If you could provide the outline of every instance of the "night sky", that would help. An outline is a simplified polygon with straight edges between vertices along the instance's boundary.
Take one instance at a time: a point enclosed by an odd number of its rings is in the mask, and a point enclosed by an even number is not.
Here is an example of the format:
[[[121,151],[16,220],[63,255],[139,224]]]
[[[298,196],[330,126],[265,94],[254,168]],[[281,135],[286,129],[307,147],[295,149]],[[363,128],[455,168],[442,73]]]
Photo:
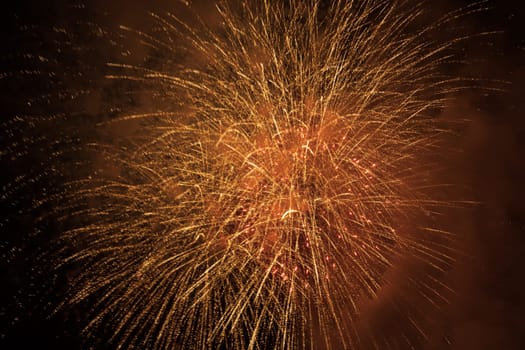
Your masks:
[[[488,9],[462,19],[459,26],[467,33],[496,32],[467,40],[457,54],[470,63],[457,65],[455,73],[478,77],[472,88],[459,93],[443,113],[460,116],[469,120],[450,141],[452,146],[448,179],[458,185],[459,197],[476,202],[449,212],[444,224],[459,237],[460,257],[446,277],[446,283],[455,291],[443,313],[435,316],[438,324],[447,332],[452,343],[450,349],[525,349],[525,138],[525,3],[520,0],[490,0],[484,6]],[[60,229],[50,220],[37,221],[49,208],[30,210],[31,204],[42,190],[60,184],[61,178],[50,173],[16,192],[16,198],[1,196],[0,233],[0,349],[80,349],[84,347],[81,336],[82,307],[50,316],[64,292],[65,277],[50,271],[45,253],[49,248],[49,242]],[[51,63],[37,63],[19,58],[25,53],[45,53],[49,56],[56,46],[57,34],[48,28],[72,25],[85,17],[108,23],[129,23],[139,26],[146,10],[163,11],[170,8],[169,1],[154,1],[151,5],[129,4],[122,0],[110,5],[102,5],[103,1],[86,2],[84,6],[68,5],[63,1],[54,0],[47,2],[25,0],[4,6],[1,13],[0,84],[1,118],[6,124],[18,115],[53,113],[53,102],[31,99],[56,88],[55,83],[19,73],[41,68]],[[0,136],[1,163],[0,180],[4,184],[12,183],[18,176],[38,172],[40,162],[50,157],[36,149],[14,162],[11,158],[13,137],[6,134],[5,127]],[[92,55],[93,68],[104,63],[103,44],[93,44],[96,49],[75,53],[79,55]],[[467,5],[473,1],[449,0],[446,5],[437,0],[428,2],[441,11]],[[96,40],[80,30],[74,36],[87,47]],[[74,110],[73,102],[51,95],[50,101],[59,100],[65,110]],[[98,79],[99,72],[95,69],[85,71],[87,79]],[[49,132],[75,134],[79,130],[67,129]],[[75,60],[73,55],[65,60],[73,67]],[[10,191],[8,185],[3,185],[0,194]]]

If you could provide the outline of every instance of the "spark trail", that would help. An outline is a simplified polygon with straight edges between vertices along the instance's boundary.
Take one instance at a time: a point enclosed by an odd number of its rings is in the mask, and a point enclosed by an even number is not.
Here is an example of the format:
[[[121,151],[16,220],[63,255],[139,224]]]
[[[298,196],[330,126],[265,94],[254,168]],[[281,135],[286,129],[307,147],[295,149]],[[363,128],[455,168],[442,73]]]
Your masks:
[[[69,253],[60,266],[83,266],[72,278],[72,293],[65,305],[96,299],[86,333],[111,326],[114,341],[120,348],[176,349],[244,349],[357,348],[361,343],[358,327],[362,300],[374,299],[384,285],[384,275],[400,257],[415,253],[424,263],[438,269],[452,258],[428,243],[429,229],[404,230],[405,223],[442,205],[418,189],[433,166],[424,157],[437,151],[442,128],[433,116],[459,83],[438,73],[451,44],[438,45],[428,40],[428,33],[452,18],[454,14],[413,34],[410,29],[422,14],[422,7],[410,8],[406,2],[374,1],[333,1],[328,7],[319,2],[291,0],[284,3],[266,0],[261,2],[218,3],[219,26],[207,26],[203,21],[194,26],[170,14],[153,15],[157,30],[149,32],[122,27],[125,36],[135,38],[149,49],[148,59],[139,64],[110,63],[107,78],[123,85],[145,103],[142,111],[123,113],[99,126],[107,131],[139,125],[138,130],[107,142],[96,142],[90,146],[98,158],[95,166],[105,170],[68,184],[61,197],[61,210],[74,224],[60,238]],[[442,297],[438,292],[426,292],[430,301]],[[424,335],[416,323],[412,326]]]

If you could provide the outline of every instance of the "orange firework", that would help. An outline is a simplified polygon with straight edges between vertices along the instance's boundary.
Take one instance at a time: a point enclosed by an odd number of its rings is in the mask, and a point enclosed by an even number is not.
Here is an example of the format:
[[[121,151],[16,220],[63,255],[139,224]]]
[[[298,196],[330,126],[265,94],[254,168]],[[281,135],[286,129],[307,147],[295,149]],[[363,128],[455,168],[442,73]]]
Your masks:
[[[328,7],[315,0],[265,1],[260,2],[218,3],[219,26],[191,25],[172,15],[153,15],[157,27],[149,33],[122,27],[126,37],[136,38],[150,50],[142,64],[111,63],[108,78],[125,84],[128,94],[143,102],[140,112],[132,108],[100,126],[106,130],[140,127],[120,138],[90,145],[98,158],[93,166],[103,169],[86,178],[67,185],[61,208],[75,224],[60,237],[72,253],[59,265],[80,264],[83,268],[72,276],[72,293],[66,305],[97,298],[87,334],[108,325],[119,348],[175,349],[356,348],[361,344],[358,322],[363,300],[374,299],[384,284],[384,275],[399,257],[416,252],[434,269],[451,261],[449,256],[424,243],[415,233],[403,232],[402,223],[440,204],[417,191],[418,179],[433,167],[424,158],[434,151],[442,131],[433,115],[457,84],[437,73],[450,44],[436,45],[425,37],[455,14],[412,35],[408,29],[423,12],[402,1],[333,1]],[[420,229],[422,237],[435,230]]]

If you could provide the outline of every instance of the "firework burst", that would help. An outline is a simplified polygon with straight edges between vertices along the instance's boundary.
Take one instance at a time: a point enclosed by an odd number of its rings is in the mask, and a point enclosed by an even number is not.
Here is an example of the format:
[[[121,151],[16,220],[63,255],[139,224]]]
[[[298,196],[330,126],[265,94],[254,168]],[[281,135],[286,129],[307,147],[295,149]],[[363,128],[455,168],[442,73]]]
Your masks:
[[[66,184],[59,209],[68,220],[68,229],[59,238],[66,254],[59,266],[82,266],[71,276],[72,292],[65,305],[93,300],[92,317],[85,330],[88,334],[108,325],[118,348],[187,349],[229,348],[234,349],[356,348],[363,342],[357,326],[364,300],[373,299],[385,284],[384,275],[400,257],[413,254],[437,270],[452,258],[428,243],[431,230],[405,229],[406,222],[442,203],[434,201],[418,189],[431,180],[426,155],[435,152],[443,129],[432,115],[456,87],[454,80],[438,74],[450,44],[438,45],[428,40],[428,34],[456,14],[410,35],[410,29],[421,16],[421,7],[409,10],[408,3],[377,1],[335,1],[324,7],[322,2],[290,0],[284,3],[263,0],[260,4],[220,2],[217,7],[219,25],[191,25],[170,14],[152,16],[157,25],[151,33],[122,27],[122,37],[135,38],[150,50],[142,64],[110,63],[107,78],[125,87],[126,94],[140,101],[140,108],[129,107],[98,126],[112,139],[91,143],[93,173],[89,176]],[[442,296],[436,291],[426,296],[431,301]]]

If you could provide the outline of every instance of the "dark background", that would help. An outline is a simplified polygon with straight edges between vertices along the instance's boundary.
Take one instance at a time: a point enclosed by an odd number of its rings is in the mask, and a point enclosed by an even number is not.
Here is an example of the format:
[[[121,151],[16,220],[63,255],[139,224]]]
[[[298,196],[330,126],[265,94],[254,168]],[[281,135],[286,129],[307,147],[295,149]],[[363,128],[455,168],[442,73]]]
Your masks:
[[[473,32],[496,31],[500,32],[467,41],[460,52],[470,62],[458,68],[461,73],[491,80],[487,85],[501,90],[472,89],[457,94],[455,101],[443,112],[462,116],[471,121],[452,142],[457,151],[451,159],[451,177],[461,184],[467,198],[478,203],[460,211],[459,217],[453,217],[453,231],[461,237],[464,257],[451,273],[448,282],[455,292],[443,314],[436,316],[448,331],[452,349],[520,349],[525,348],[525,136],[525,6],[521,0],[492,0],[481,6],[488,9],[460,21]],[[0,349],[22,349],[36,347],[46,349],[78,349],[89,346],[81,342],[78,310],[66,315],[62,313],[49,316],[63,293],[63,278],[46,270],[46,261],[41,255],[48,247],[48,240],[60,229],[45,221],[35,230],[36,219],[47,208],[41,208],[39,212],[29,210],[37,193],[60,182],[60,176],[47,173],[45,180],[13,190],[11,185],[17,176],[37,172],[41,159],[52,160],[44,150],[31,149],[34,154],[12,162],[9,156],[21,147],[10,145],[25,132],[14,126],[15,133],[9,133],[13,116],[35,113],[34,106],[28,105],[28,100],[58,86],[54,79],[41,79],[42,74],[25,71],[25,67],[42,69],[47,63],[33,64],[34,59],[24,60],[20,54],[44,52],[50,57],[57,46],[55,40],[69,40],[48,29],[74,23],[86,15],[109,22],[127,22],[139,24],[145,9],[166,10],[168,1],[156,1],[149,5],[119,1],[109,5],[94,1],[86,2],[84,6],[72,6],[69,2],[54,0],[49,2],[19,0],[16,4],[4,5],[0,19],[0,93],[2,127],[0,175],[2,194],[8,192],[17,196],[2,197],[0,231]],[[473,1],[457,0],[446,2],[430,1],[429,6],[439,6],[440,10],[468,5]],[[52,107],[40,99],[36,103],[41,114],[51,111]],[[89,43],[92,39],[75,32],[76,37]],[[93,54],[93,60],[103,62],[105,58]],[[74,134],[74,130],[60,132]]]

